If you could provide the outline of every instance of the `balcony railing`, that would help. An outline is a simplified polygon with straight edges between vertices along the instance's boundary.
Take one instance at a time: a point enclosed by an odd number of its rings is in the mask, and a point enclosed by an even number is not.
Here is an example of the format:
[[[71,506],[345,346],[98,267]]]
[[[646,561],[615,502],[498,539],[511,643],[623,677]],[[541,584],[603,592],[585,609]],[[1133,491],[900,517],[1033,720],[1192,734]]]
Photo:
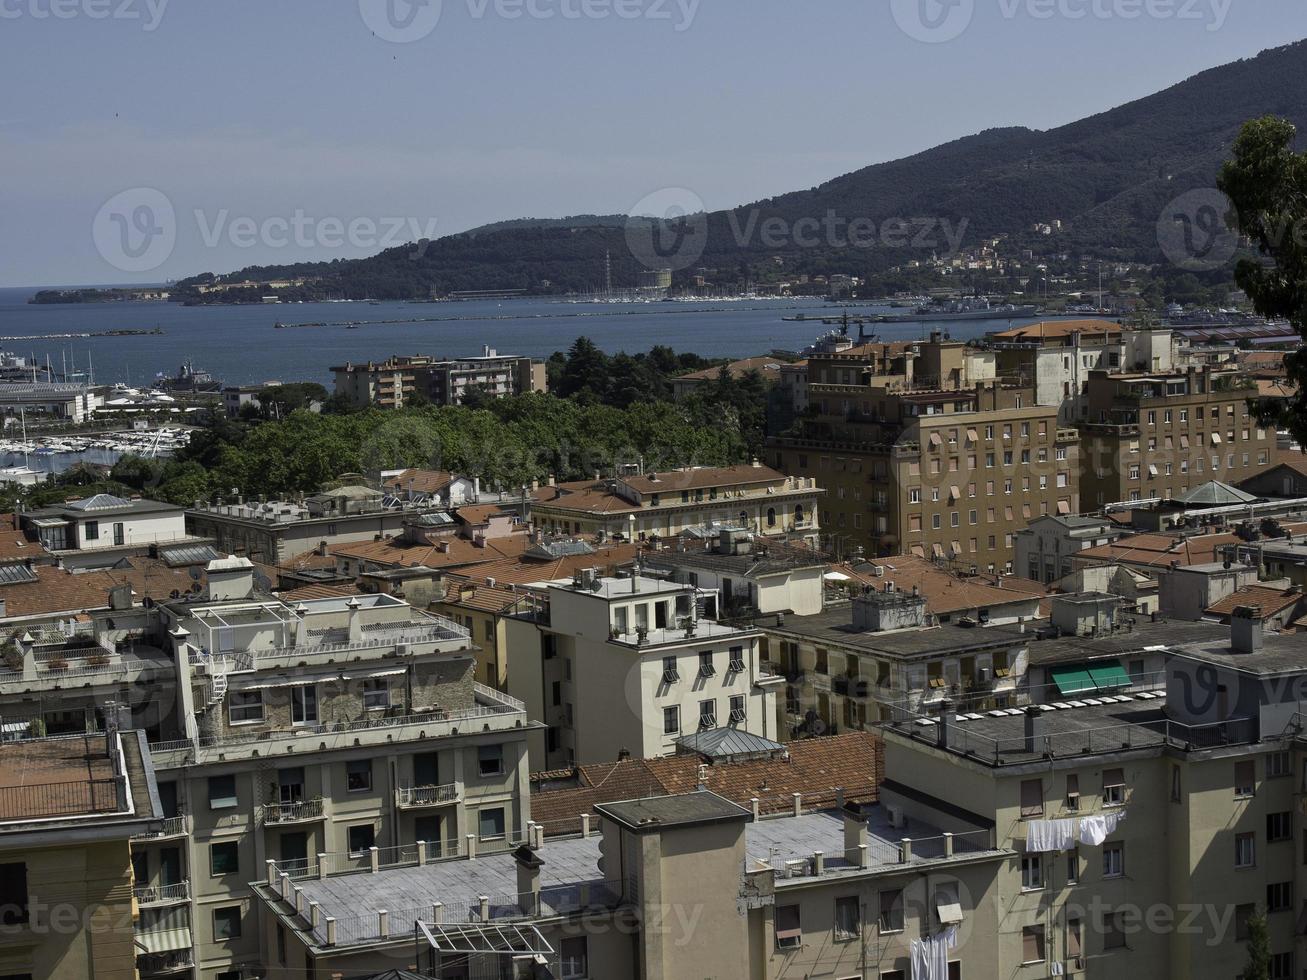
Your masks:
[[[360,639],[329,642],[314,642],[310,636],[309,642],[252,651],[237,655],[237,660],[243,664],[247,659],[254,664],[264,661],[368,649],[376,649],[401,645],[470,640],[469,632],[451,621],[440,617],[430,616],[431,622],[408,622],[394,625],[380,624],[372,628],[364,627]]]
[[[134,888],[134,896],[138,905],[144,906],[151,905],[161,905],[185,902],[190,899],[190,889],[188,880],[172,884],[145,886]]]
[[[71,782],[0,787],[0,822],[17,822],[31,820],[90,815],[97,813],[115,813],[126,806],[125,785],[121,776],[107,779],[94,779]]]
[[[192,950],[181,950],[164,953],[141,955],[137,957],[137,969],[142,976],[175,972],[191,969],[194,965]]]
[[[444,784],[413,787],[402,787],[396,790],[396,804],[402,808],[412,808],[448,805],[458,802],[460,795],[457,784]]]
[[[161,828],[157,831],[138,834],[131,836],[133,841],[159,840],[171,837],[186,836],[189,832],[189,819],[186,813],[163,819]]]
[[[263,824],[282,824],[321,820],[324,815],[323,799],[317,798],[310,800],[282,803],[265,804],[260,808]]]

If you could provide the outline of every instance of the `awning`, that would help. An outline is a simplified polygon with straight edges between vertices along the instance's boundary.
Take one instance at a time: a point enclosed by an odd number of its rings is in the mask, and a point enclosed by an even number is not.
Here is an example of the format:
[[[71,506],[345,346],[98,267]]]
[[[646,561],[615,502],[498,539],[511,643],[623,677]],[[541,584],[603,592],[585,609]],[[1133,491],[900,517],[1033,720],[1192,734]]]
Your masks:
[[[977,430],[973,428],[969,428],[967,431],[967,440],[972,443],[977,443],[979,439]]]
[[[912,545],[910,549],[911,554],[915,556],[925,558],[925,550],[923,545]]]
[[[1159,476],[1159,471],[1156,464],[1149,464],[1148,469],[1150,476],[1155,477]]]
[[[427,924],[419,921],[419,927],[432,948],[439,953],[453,955],[492,954],[516,957],[552,956],[555,952],[536,927],[507,924]]]
[[[1130,686],[1132,682],[1130,676],[1118,661],[1109,661],[1101,663],[1091,664],[1088,669],[1089,676],[1100,691],[1107,691],[1116,690]]]
[[[1186,435],[1181,435],[1181,449],[1190,449],[1190,438]]]
[[[1211,435],[1211,440],[1213,445],[1219,445],[1222,443],[1222,439],[1219,433],[1213,432]]]
[[[842,573],[832,571],[824,574],[823,578],[828,581],[850,581],[851,577]]]
[[[1089,671],[1082,667],[1061,667],[1052,669],[1050,673],[1054,684],[1063,695],[1070,696],[1086,692],[1096,691],[1097,687],[1090,675]]]
[[[187,927],[178,927],[137,934],[135,938],[136,945],[142,952],[151,954],[193,949],[191,930]]]
[[[956,500],[961,498],[961,491],[959,486],[954,485],[950,487],[949,494],[951,500]]]
[[[1065,500],[1059,500],[1057,506],[1058,515],[1069,515],[1071,512],[1070,502]]]
[[[940,446],[943,442],[941,435],[936,432],[931,433],[929,441],[932,446]]]

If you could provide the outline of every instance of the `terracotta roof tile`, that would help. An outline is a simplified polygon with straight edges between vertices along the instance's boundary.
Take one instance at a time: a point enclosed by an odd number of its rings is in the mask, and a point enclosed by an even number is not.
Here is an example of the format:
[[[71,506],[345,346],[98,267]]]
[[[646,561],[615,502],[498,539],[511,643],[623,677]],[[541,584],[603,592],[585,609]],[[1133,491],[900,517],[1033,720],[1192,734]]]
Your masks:
[[[452,472],[421,469],[408,469],[396,476],[388,478],[384,483],[385,488],[393,490],[407,491],[411,488],[415,492],[433,494],[439,494],[449,487],[455,478]]]
[[[526,534],[515,534],[507,537],[487,539],[482,547],[464,538],[452,536],[443,537],[422,545],[407,544],[397,537],[381,541],[357,542],[336,545],[331,548],[332,553],[376,566],[392,568],[427,567],[438,569],[456,568],[500,561],[520,555],[529,544]]]
[[[845,564],[831,567],[863,585],[882,591],[889,582],[894,582],[896,590],[910,592],[915,586],[926,600],[927,612],[938,615],[1023,601],[1049,594],[1046,587],[1026,579],[988,575],[962,576],[938,566],[929,560],[917,556],[905,555],[881,559],[855,566]],[[876,576],[872,569],[873,565],[883,567],[884,576]]]
[[[523,595],[510,589],[489,586],[483,583],[476,583],[466,579],[456,579],[447,582],[443,601],[447,604],[485,612],[501,613],[522,601]]]
[[[642,549],[639,544],[621,544],[599,549],[590,554],[571,556],[543,561],[525,556],[466,568],[459,572],[462,577],[483,582],[493,578],[500,585],[514,584],[518,585],[572,578],[576,571],[587,568],[616,569],[631,564]]]
[[[359,587],[354,584],[337,584],[333,585],[310,585],[279,593],[280,598],[284,601],[289,602],[309,601],[318,599],[335,598],[359,594]]]
[[[1207,615],[1228,617],[1233,615],[1235,608],[1242,606],[1260,606],[1264,617],[1271,617],[1303,601],[1304,597],[1303,592],[1298,589],[1283,590],[1258,586],[1246,586],[1204,610]]]
[[[703,488],[737,486],[780,482],[786,479],[784,475],[768,467],[745,464],[729,467],[706,467],[665,471],[642,476],[625,478],[621,481],[640,493],[676,492]]]
[[[703,784],[710,790],[747,807],[754,796],[759,799],[762,813],[782,813],[792,806],[792,793],[802,793],[804,809],[829,808],[835,804],[838,789],[842,788],[848,802],[875,802],[884,774],[884,757],[879,737],[867,731],[788,743],[788,759],[716,763],[708,766]],[[582,814],[592,811],[596,804],[659,795],[691,792],[700,785],[700,757],[693,754],[656,759],[634,760],[581,767],[576,771],[577,787],[532,792],[532,818],[544,824],[548,835],[578,832]]]

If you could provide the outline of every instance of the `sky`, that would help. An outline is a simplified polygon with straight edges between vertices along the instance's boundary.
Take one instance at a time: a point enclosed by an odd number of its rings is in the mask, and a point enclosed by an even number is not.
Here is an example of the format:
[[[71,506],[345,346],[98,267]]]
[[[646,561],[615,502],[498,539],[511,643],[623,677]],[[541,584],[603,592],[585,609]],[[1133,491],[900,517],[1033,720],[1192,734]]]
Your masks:
[[[1201,71],[1307,36],[1307,5],[1295,0],[645,0],[0,0],[0,286],[154,282],[252,265],[358,257],[404,241],[453,233],[497,219],[632,212],[668,191],[713,210],[812,186],[837,175],[995,126],[1054,127],[1165,88]]]

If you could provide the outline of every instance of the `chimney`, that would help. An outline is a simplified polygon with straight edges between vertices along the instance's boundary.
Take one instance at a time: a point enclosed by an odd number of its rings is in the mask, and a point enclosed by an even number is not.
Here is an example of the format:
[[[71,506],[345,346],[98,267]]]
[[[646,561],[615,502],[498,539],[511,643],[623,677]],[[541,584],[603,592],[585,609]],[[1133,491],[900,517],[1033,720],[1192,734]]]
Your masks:
[[[516,849],[513,853],[516,870],[517,890],[519,902],[530,915],[534,916],[540,914],[541,868],[544,863],[531,846],[524,844]]]
[[[1237,654],[1256,654],[1262,649],[1264,620],[1261,606],[1239,606],[1234,610],[1231,620],[1231,644],[1233,652]]]
[[[867,853],[868,841],[868,833],[867,820],[856,803],[848,803],[842,808],[844,839],[844,860],[855,867],[861,867]]]
[[[1024,721],[1025,751],[1032,754],[1039,752],[1038,744],[1043,736],[1043,727],[1042,710],[1037,705],[1031,705],[1026,708]]]
[[[937,728],[937,746],[943,749],[948,749],[953,727],[956,725],[956,711],[952,700],[945,699],[941,704]]]
[[[361,605],[357,597],[351,597],[346,604],[348,612],[348,634],[350,643],[359,643],[362,639],[362,625],[360,621],[359,612]]]

